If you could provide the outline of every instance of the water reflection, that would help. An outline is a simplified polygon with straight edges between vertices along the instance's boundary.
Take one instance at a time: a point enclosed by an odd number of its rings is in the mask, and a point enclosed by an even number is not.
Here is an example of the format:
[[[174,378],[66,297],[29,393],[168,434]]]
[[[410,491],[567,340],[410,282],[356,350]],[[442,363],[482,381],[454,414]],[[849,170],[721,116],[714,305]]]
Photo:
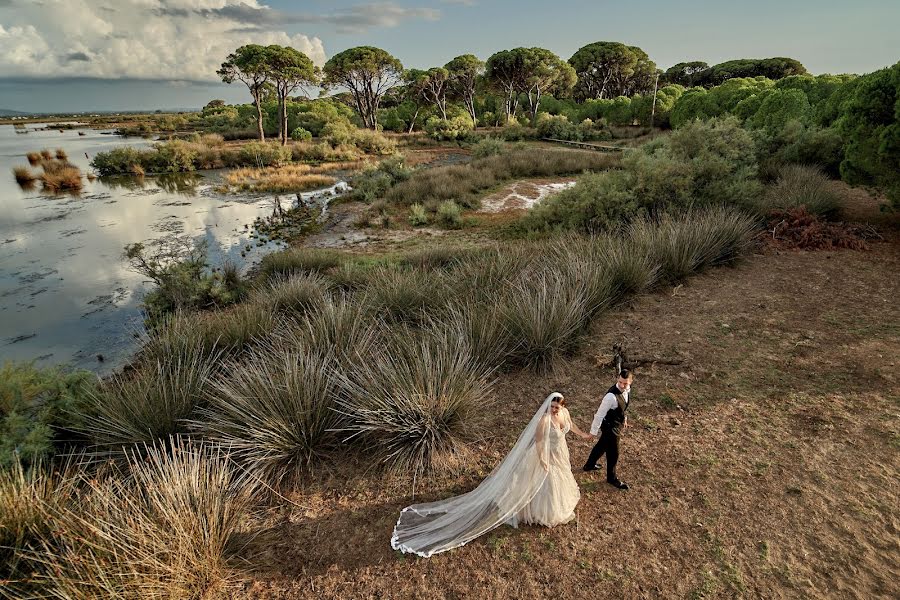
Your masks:
[[[123,362],[136,344],[133,333],[141,329],[140,296],[147,285],[138,274],[129,271],[121,253],[126,243],[145,242],[175,234],[208,241],[212,263],[221,264],[226,258],[245,265],[240,252],[249,241],[244,225],[272,210],[270,197],[246,198],[218,196],[212,188],[216,177],[201,173],[177,174],[156,177],[85,180],[80,195],[53,195],[44,193],[38,185],[26,190],[18,185],[12,175],[12,167],[27,164],[26,153],[63,147],[72,162],[87,174],[90,160],[97,152],[121,145],[147,146],[147,141],[123,139],[92,130],[41,130],[29,124],[28,135],[17,135],[13,126],[0,126],[0,359],[38,360],[39,364],[70,364],[103,372]],[[254,244],[247,254],[248,262],[271,250],[272,245],[258,247]],[[97,354],[103,354],[105,362],[98,363]]]

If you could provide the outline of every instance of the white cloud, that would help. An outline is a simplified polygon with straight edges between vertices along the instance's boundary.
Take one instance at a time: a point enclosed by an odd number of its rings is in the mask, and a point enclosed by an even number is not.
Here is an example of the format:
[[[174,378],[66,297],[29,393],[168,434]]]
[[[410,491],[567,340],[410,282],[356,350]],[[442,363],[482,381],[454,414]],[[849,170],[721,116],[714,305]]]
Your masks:
[[[25,77],[48,78],[59,77],[124,78],[205,81],[217,80],[215,72],[227,55],[240,45],[250,43],[290,45],[304,52],[317,64],[322,65],[327,57],[320,38],[280,31],[275,23],[250,22],[240,17],[246,10],[261,15],[276,12],[254,0],[46,0],[35,2],[0,2],[0,77]]]

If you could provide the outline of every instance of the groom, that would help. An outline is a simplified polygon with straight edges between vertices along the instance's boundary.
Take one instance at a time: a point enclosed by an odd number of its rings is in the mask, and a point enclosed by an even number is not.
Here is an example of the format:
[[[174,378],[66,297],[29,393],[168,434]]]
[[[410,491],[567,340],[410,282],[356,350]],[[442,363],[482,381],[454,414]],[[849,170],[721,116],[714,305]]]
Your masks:
[[[616,465],[619,453],[619,437],[622,429],[628,426],[626,412],[628,406],[630,389],[633,378],[633,374],[627,369],[621,369],[616,384],[611,387],[603,398],[599,408],[593,420],[590,433],[595,436],[599,435],[599,439],[591,452],[582,470],[587,471],[600,470],[596,463],[605,452],[607,459],[607,482],[621,490],[626,490],[630,487],[616,477]]]

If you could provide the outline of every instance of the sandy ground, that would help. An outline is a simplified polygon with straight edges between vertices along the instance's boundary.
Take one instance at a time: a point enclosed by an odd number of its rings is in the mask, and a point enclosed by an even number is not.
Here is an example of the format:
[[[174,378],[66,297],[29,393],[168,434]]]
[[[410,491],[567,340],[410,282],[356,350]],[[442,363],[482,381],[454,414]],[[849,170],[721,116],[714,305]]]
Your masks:
[[[900,236],[892,230],[869,251],[757,253],[736,266],[709,271],[676,288],[645,296],[599,318],[580,352],[547,375],[519,372],[501,376],[495,386],[495,403],[483,415],[488,435],[474,447],[474,461],[457,476],[436,476],[417,482],[416,501],[437,499],[472,489],[504,455],[534,410],[551,389],[565,391],[574,419],[585,428],[612,376],[605,363],[614,343],[625,343],[632,356],[680,361],[680,365],[649,364],[638,370],[619,470],[632,489],[623,493],[605,484],[601,473],[585,474],[578,471],[591,446],[570,435],[571,458],[582,493],[577,522],[553,529],[501,527],[462,548],[425,560],[392,552],[388,541],[399,510],[411,502],[412,481],[386,477],[362,456],[338,456],[319,478],[289,496],[293,504],[278,500],[249,528],[254,537],[243,550],[237,565],[245,577],[233,594],[241,598],[464,598],[618,597],[622,598],[896,598],[900,592],[900,334]],[[875,217],[869,199],[856,195],[857,213]]]

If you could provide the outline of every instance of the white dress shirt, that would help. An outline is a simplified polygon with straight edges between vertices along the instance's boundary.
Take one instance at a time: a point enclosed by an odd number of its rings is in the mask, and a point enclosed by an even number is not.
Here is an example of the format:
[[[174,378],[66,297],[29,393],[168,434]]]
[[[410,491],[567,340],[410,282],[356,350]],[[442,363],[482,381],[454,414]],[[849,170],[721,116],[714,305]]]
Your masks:
[[[608,411],[616,408],[617,404],[617,400],[615,394],[611,393],[607,393],[603,398],[592,422],[590,433],[595,436],[599,435],[600,427]],[[627,406],[629,398],[630,388],[624,390],[620,390],[620,394],[624,397]]]

